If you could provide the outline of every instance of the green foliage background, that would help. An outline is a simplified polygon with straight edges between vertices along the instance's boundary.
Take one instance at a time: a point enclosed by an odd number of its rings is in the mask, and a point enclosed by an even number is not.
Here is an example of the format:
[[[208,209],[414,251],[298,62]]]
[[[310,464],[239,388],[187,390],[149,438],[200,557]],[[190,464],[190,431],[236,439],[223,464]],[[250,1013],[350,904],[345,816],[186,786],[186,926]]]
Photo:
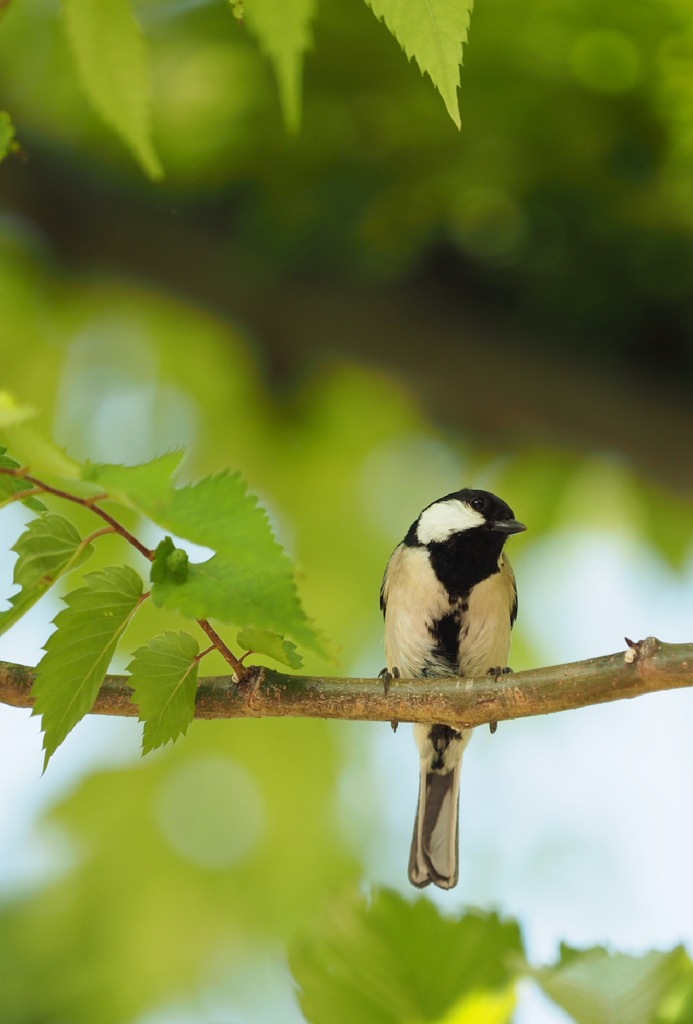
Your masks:
[[[532,531],[516,543],[513,560],[520,581],[542,543],[580,528],[637,540],[678,575],[685,571],[691,547],[690,410],[693,193],[691,189],[692,13],[678,2],[557,5],[486,0],[474,11],[460,94],[461,135],[435,92],[365,5],[323,0],[315,12],[304,70],[300,134],[284,130],[297,120],[295,64],[284,64],[285,90],[278,94],[273,67],[249,9],[243,26],[223,4],[144,2],[134,8],[147,45],[121,27],[137,87],[131,109],[112,106],[107,48],[75,39],[95,7],[69,0],[64,15],[48,0],[14,0],[0,12],[0,103],[13,121],[0,120],[0,299],[0,385],[39,410],[37,422],[12,431],[19,448],[37,458],[40,433],[51,435],[79,460],[135,463],[184,444],[184,480],[238,469],[268,509],[277,536],[296,563],[304,606],[331,640],[334,662],[306,650],[305,671],[375,674],[383,664],[377,592],[386,557],[420,507],[460,483],[474,481],[504,494]],[[229,1020],[229,1005],[251,1020],[260,993],[264,1012],[289,1019],[289,962],[307,1021],[507,1021],[515,1012],[517,976],[532,977],[578,1022],[688,1021],[693,1013],[690,959],[681,949],[634,958],[597,949],[582,956],[565,947],[550,968],[523,963],[517,925],[486,910],[448,920],[428,898],[415,901],[372,888],[373,841],[386,842],[372,754],[377,730],[322,722],[194,722],[185,738],[139,761],[139,725],[86,721],[49,769],[67,781],[44,814],[25,812],[44,852],[45,870],[3,891],[0,907],[0,1020],[134,1023]],[[186,628],[176,613],[142,608],[115,663],[120,670],[155,632]],[[522,605],[512,664],[517,669],[546,660],[544,640],[532,643]],[[46,597],[21,645],[43,644],[59,604]],[[86,567],[97,572],[124,558],[118,540],[105,537]],[[71,776],[68,765],[82,734],[103,749]],[[16,516],[0,535],[6,579],[21,526]],[[388,850],[387,882],[403,889],[405,847]],[[419,302],[410,340],[390,307],[407,309]],[[122,26],[127,7],[109,1],[102,14]],[[94,525],[78,509],[73,521],[83,537]],[[204,670],[224,672],[220,658]]]

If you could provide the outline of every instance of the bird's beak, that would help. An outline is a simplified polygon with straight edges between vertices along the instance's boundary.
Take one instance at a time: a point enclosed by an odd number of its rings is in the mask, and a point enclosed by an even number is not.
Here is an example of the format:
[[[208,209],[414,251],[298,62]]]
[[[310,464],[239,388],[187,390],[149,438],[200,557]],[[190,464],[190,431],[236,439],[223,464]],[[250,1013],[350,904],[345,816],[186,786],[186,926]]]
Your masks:
[[[491,527],[493,531],[501,532],[510,535],[522,532],[527,529],[526,525],[515,519],[509,519],[507,520],[497,520],[492,522]]]

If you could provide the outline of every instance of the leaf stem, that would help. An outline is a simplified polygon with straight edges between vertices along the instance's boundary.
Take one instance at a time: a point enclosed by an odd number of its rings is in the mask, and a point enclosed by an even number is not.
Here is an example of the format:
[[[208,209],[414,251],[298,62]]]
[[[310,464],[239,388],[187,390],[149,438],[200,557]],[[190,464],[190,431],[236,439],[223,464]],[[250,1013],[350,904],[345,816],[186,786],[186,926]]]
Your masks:
[[[102,535],[113,534],[117,532],[113,526],[106,526],[93,532],[83,539],[82,546],[85,547],[92,543],[97,538]]]
[[[32,487],[23,490],[19,490],[12,494],[2,499],[2,508],[16,501],[23,501],[27,499],[38,495],[44,493],[42,488]],[[0,469],[0,473],[7,475],[13,475],[18,476],[18,473],[10,471],[4,469]]]
[[[219,635],[206,619],[198,619],[198,623],[211,641],[213,646],[219,651],[232,668],[238,681],[241,682],[249,675],[249,669],[245,667],[239,659],[233,654]]]

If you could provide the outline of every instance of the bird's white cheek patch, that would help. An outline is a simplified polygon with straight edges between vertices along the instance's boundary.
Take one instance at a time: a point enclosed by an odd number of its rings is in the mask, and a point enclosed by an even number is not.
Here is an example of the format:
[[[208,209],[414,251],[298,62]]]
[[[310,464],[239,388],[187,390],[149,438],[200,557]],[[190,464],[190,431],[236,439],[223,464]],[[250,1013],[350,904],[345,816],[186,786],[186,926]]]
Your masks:
[[[465,503],[458,500],[453,499],[448,501],[435,503],[424,511],[420,518],[417,531],[419,542],[423,544],[436,543],[442,543],[455,533],[481,526],[485,524],[485,519],[481,514]]]

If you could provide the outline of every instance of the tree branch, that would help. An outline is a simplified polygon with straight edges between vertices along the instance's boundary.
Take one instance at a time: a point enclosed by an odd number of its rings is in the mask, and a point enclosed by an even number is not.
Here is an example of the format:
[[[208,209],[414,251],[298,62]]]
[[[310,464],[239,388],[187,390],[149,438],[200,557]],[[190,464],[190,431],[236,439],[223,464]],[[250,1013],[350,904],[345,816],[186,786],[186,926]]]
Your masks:
[[[693,644],[665,644],[652,637],[633,645],[628,651],[573,663],[500,676],[471,679],[446,678],[409,680],[394,679],[385,695],[382,680],[294,676],[263,668],[253,668],[250,682],[239,686],[229,676],[204,678],[198,689],[196,714],[198,718],[303,717],[381,721],[428,722],[470,726],[568,710],[663,690],[693,686]],[[33,669],[0,661],[0,702],[17,707],[32,707]],[[126,676],[107,676],[91,711],[97,714],[134,716],[138,714]]]

